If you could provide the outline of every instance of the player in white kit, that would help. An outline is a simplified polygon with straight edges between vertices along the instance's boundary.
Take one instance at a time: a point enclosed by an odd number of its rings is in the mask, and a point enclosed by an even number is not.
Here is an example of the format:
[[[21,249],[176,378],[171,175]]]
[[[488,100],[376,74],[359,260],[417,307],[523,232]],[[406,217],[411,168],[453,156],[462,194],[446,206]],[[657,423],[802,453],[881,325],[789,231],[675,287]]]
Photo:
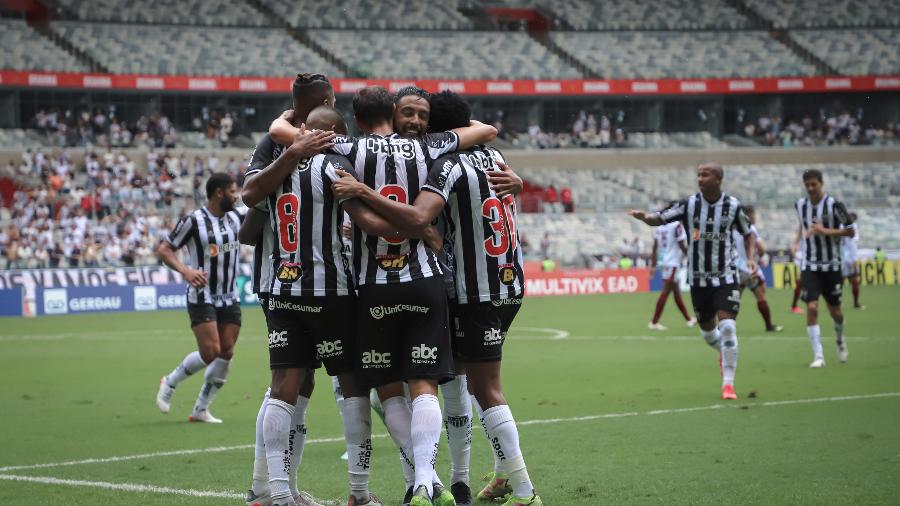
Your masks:
[[[756,221],[755,209],[751,206],[745,206],[745,210],[751,223],[751,234],[756,238],[758,257],[755,264],[760,267],[753,272],[749,271],[745,248],[743,246],[744,238],[733,231],[734,240],[737,247],[735,251],[738,269],[740,274],[740,289],[749,288],[757,300],[757,307],[765,323],[766,332],[783,332],[783,326],[772,324],[771,313],[766,297],[766,281],[763,269],[768,263],[768,256],[765,252],[765,246],[755,225]]]
[[[850,213],[851,223],[848,228],[853,230],[853,237],[843,237],[841,242],[842,256],[842,275],[850,282],[852,291],[855,309],[866,309],[859,303],[860,285],[860,270],[857,261],[857,254],[859,239],[859,233],[856,213]]]
[[[673,294],[676,303],[688,326],[693,327],[697,321],[688,313],[681,296],[679,282],[679,274],[687,247],[687,238],[683,226],[678,222],[674,222],[655,228],[653,249],[651,257],[651,266],[655,268],[659,267],[663,281],[663,287],[657,301],[653,317],[647,328],[653,330],[666,330],[666,327],[658,323],[670,293]]]

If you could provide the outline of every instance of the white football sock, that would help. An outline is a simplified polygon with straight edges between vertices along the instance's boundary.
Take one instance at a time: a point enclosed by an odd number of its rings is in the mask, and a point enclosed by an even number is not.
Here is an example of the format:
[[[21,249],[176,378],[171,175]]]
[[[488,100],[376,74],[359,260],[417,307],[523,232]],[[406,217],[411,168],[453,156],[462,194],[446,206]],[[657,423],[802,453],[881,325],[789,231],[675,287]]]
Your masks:
[[[415,473],[415,491],[421,486],[426,486],[429,497],[433,494],[433,482],[436,456],[440,437],[442,420],[440,406],[436,395],[422,394],[415,398],[412,403],[411,437],[413,446]]]
[[[472,406],[467,387],[467,380],[466,375],[457,375],[453,380],[441,386],[444,402],[444,424],[446,429],[451,459],[451,484],[460,482],[469,484],[469,468],[472,437]]]
[[[722,368],[722,385],[733,385],[734,381],[738,358],[738,339],[736,333],[736,322],[732,319],[725,319],[720,321],[718,326],[721,344]]]
[[[291,422],[291,429],[289,437],[289,450],[291,453],[291,468],[289,476],[289,487],[293,495],[298,495],[297,482],[297,473],[301,462],[306,439],[307,431],[305,423],[305,417],[309,401],[309,398],[302,396],[298,396]]]
[[[708,331],[701,329],[700,331],[702,336],[707,344],[718,351],[720,350],[720,336],[718,327],[712,330]]]
[[[194,407],[195,412],[206,410],[212,402],[220,389],[226,381],[230,364],[230,360],[226,360],[221,358],[216,358],[209,364],[204,375],[204,384],[201,389]]]
[[[808,326],[807,329],[808,336],[809,336],[814,354],[814,358],[824,358],[823,349],[820,340],[820,327],[817,323],[816,325]]]
[[[491,444],[499,463],[498,472],[509,477],[509,484],[513,489],[513,495],[517,497],[532,497],[534,489],[529,477],[519,444],[519,437],[516,425],[508,405],[500,405],[486,410],[484,414],[484,424],[492,435]]]
[[[471,399],[476,411],[479,420],[482,427],[485,435],[489,443],[489,446],[493,447],[492,442],[491,444],[492,437],[487,427],[484,422],[484,412],[479,403],[474,395],[471,395]],[[499,467],[499,459],[497,458],[496,453],[492,451],[492,453],[494,460],[494,471],[497,471]]]
[[[414,485],[415,477],[411,433],[411,423],[412,413],[406,398],[401,395],[384,400],[382,404],[384,415],[384,421],[389,433],[398,449],[404,478],[407,488]]]
[[[291,461],[289,449],[289,435],[294,406],[280,400],[270,398],[267,404],[266,412],[264,416],[264,439],[265,443],[268,473],[268,481],[272,500],[290,498],[291,494],[289,483],[290,465]]]
[[[188,354],[176,368],[172,372],[167,375],[165,380],[169,386],[175,388],[181,382],[189,376],[203,369],[207,364],[203,360],[199,352],[195,351]]]
[[[268,401],[270,397],[271,389],[267,389],[257,416],[253,473],[251,489],[256,495],[262,495],[268,491],[268,473],[264,437],[264,418]]]
[[[365,499],[369,497],[368,487],[371,462],[372,445],[371,440],[371,406],[368,397],[350,397],[344,399],[342,405],[345,442],[348,454],[348,470],[351,494],[360,499]]]
[[[836,336],[836,342],[838,346],[842,346],[844,342],[843,331],[843,322],[837,323],[839,322],[834,322],[834,328]]]

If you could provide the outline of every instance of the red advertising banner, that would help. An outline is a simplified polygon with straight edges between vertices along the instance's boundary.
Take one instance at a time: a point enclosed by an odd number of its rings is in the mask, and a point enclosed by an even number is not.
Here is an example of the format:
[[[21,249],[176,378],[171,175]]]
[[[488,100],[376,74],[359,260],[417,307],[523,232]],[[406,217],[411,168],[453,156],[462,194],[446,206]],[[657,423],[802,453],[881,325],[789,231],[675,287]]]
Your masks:
[[[532,95],[536,96],[573,95],[701,95],[847,91],[878,91],[900,90],[900,76],[812,76],[814,77],[628,80],[449,80],[333,78],[336,93],[350,94],[365,86],[380,85],[392,91],[414,84],[430,91],[449,90],[468,95]],[[186,91],[271,93],[289,93],[292,81],[291,77],[236,77],[97,74],[12,71],[0,71],[0,86],[12,87]]]
[[[526,296],[588,295],[594,294],[646,292],[650,290],[650,284],[651,270],[642,268],[624,270],[565,270],[553,272],[538,272],[526,274]]]

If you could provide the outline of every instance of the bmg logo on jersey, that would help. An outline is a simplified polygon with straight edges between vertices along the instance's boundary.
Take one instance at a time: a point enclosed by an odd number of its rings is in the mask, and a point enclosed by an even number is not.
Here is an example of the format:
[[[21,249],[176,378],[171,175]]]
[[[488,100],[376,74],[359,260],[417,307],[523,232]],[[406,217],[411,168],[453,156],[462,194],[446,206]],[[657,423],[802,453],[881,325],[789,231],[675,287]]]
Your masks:
[[[424,343],[417,346],[412,347],[411,354],[411,362],[414,364],[436,364],[438,356],[437,351],[437,347],[428,347]]]
[[[268,344],[270,349],[287,347],[288,341],[286,336],[288,331],[271,331],[269,334]]]
[[[329,358],[339,356],[343,353],[343,349],[342,340],[338,339],[333,341],[324,341],[316,344],[317,356],[320,358]]]
[[[375,350],[371,350],[363,353],[362,356],[363,369],[374,369],[387,368],[391,367],[391,352],[380,353]]]
[[[484,336],[483,340],[485,346],[493,346],[502,345],[503,341],[503,337],[502,333],[500,329],[491,328],[484,331]]]

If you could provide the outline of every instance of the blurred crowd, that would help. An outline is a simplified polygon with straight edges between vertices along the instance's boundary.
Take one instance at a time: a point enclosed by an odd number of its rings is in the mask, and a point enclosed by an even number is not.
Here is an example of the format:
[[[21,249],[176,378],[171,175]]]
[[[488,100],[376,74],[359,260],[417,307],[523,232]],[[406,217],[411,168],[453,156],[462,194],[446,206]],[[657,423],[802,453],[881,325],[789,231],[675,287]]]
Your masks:
[[[31,127],[45,136],[53,146],[62,147],[72,146],[110,148],[125,147],[172,148],[182,145],[182,140],[176,127],[166,115],[156,112],[140,116],[133,122],[126,121],[119,116],[114,105],[105,110],[97,108],[92,112],[87,110],[76,113],[70,110],[63,111],[58,108],[40,109],[31,121]],[[235,132],[237,115],[230,112],[221,113],[217,111],[210,112],[205,108],[191,120],[190,131],[199,132],[220,147],[228,147]]]
[[[110,150],[101,153],[90,151],[80,160],[72,160],[66,150],[55,150],[50,153],[29,150],[23,153],[20,164],[9,162],[0,175],[17,181],[19,189],[13,192],[0,217],[0,268],[74,267],[147,265],[157,263],[154,252],[158,240],[172,228],[177,219],[205,203],[204,183],[210,172],[227,171],[237,178],[242,166],[234,157],[223,163],[212,153],[207,159],[151,150],[147,152],[147,170],[139,169],[127,154]]]
[[[816,115],[805,115],[800,119],[790,119],[785,122],[781,117],[765,115],[759,117],[756,122],[747,122],[744,126],[743,134],[763,145],[779,147],[830,145],[884,145],[900,142],[900,123],[881,126],[864,123],[862,109],[853,114],[846,111],[836,114],[827,114],[822,110]]]

